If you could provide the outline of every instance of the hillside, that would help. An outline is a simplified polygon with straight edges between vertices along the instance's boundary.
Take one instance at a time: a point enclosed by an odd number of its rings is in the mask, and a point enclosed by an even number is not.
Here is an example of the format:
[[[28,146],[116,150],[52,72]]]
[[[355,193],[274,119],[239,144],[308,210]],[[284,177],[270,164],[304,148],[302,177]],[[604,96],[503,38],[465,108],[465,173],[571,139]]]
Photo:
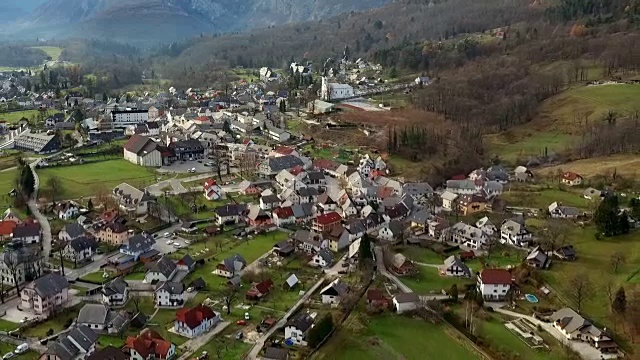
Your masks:
[[[106,38],[134,43],[138,43],[146,41],[165,42],[184,39],[203,34],[215,34],[242,31],[279,24],[321,19],[348,12],[365,10],[384,5],[391,0],[329,0],[325,1],[313,0],[282,0],[276,1],[262,0],[112,0],[48,0],[29,15],[21,19],[14,34],[35,33],[45,37],[85,37]]]

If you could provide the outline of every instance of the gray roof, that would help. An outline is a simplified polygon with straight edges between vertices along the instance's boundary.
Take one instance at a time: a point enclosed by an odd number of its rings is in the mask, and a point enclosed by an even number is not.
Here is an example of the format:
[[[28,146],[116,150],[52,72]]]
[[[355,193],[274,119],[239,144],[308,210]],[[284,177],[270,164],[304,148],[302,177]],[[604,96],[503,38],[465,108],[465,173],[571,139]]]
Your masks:
[[[585,189],[583,193],[584,196],[595,197],[600,197],[602,193],[601,191],[591,187],[590,187],[586,189]]]
[[[75,345],[64,336],[64,337],[55,341],[49,342],[46,354],[56,355],[60,360],[73,360],[80,351]]]
[[[167,291],[170,294],[181,294],[183,293],[185,289],[185,285],[183,283],[169,282],[159,282],[156,286],[156,292],[163,290]]]
[[[229,204],[221,206],[215,208],[214,212],[220,217],[235,216],[241,215],[243,213],[247,210],[247,206],[244,204]]]
[[[128,288],[128,284],[122,277],[118,277],[103,285],[102,293],[107,296],[118,294],[124,294],[126,289]]]
[[[419,296],[415,293],[400,293],[395,295],[396,302],[399,303],[415,303],[419,301]]]
[[[262,356],[263,359],[272,360],[286,360],[288,356],[288,350],[283,348],[268,347],[265,351],[264,356]]]
[[[305,203],[301,204],[295,204],[291,206],[292,210],[294,214],[294,217],[299,218],[304,218],[308,217],[312,215],[313,204],[311,203]]]
[[[591,322],[580,315],[571,308],[563,308],[553,313],[550,317],[550,320],[560,323],[560,327],[566,332],[570,334],[576,331],[582,332],[588,328],[592,326]]]
[[[28,224],[22,224],[16,227],[13,232],[13,238],[17,238],[30,237],[39,236],[40,234],[41,228],[40,224],[36,223],[32,223]]]
[[[317,196],[319,193],[317,189],[313,187],[301,187],[303,188],[299,188],[295,191],[297,192],[299,196],[306,197]]]
[[[237,287],[238,286],[241,284],[241,280],[240,276],[236,275],[234,276],[228,280],[228,284],[229,283],[232,285]]]
[[[299,158],[293,155],[285,155],[285,156],[270,158],[266,160],[268,166],[271,172],[279,172],[279,171],[292,168],[296,166],[304,166],[304,162]]]
[[[47,298],[53,296],[62,292],[62,290],[69,287],[69,284],[66,278],[58,274],[54,273],[51,273],[39,278],[34,281],[34,288],[36,292],[39,296],[43,298]]]
[[[154,199],[154,197],[147,192],[138,189],[126,183],[121,183],[113,189],[113,193],[123,202],[137,205],[138,203]]]
[[[319,256],[326,262],[329,264],[332,264],[334,260],[334,258],[333,253],[329,250],[325,248],[323,249],[322,249],[316,254]]]
[[[307,331],[312,325],[314,321],[314,320],[310,315],[305,313],[301,313],[296,316],[288,321],[285,326],[291,326],[303,332],[303,333]]]
[[[475,182],[471,180],[448,180],[446,183],[446,187],[452,189],[458,189],[475,190],[476,188]]]
[[[423,182],[417,183],[407,183],[403,185],[402,190],[403,188],[403,193],[412,196],[420,196],[427,195],[433,193],[433,189],[429,183]]]
[[[225,266],[226,269],[230,271],[237,272],[243,269],[247,264],[246,260],[240,255],[239,254],[235,254],[223,260],[222,262]]]
[[[504,232],[508,233],[512,235],[516,235],[526,231],[523,224],[520,223],[514,220],[509,219],[504,221],[501,227],[501,231]]]
[[[487,179],[491,181],[508,181],[509,179],[509,174],[503,171],[488,171],[486,174]]]
[[[430,216],[430,214],[427,210],[423,209],[420,210],[415,212],[408,218],[408,219],[413,222],[421,224],[425,224]]]
[[[80,325],[75,328],[67,333],[67,337],[73,339],[77,344],[81,346],[83,352],[87,352],[96,342],[98,339],[98,335],[92,330],[86,326]]]
[[[548,259],[548,255],[544,252],[541,250],[539,246],[537,246],[529,253],[526,259],[527,261],[531,261],[536,262],[540,264],[540,266],[544,266],[546,263]]]
[[[186,254],[179,262],[183,263],[186,266],[190,268],[191,267],[195,264],[195,262],[192,257],[188,254]]]
[[[70,243],[69,244],[73,249],[76,252],[82,251],[90,248],[94,250],[96,250],[98,246],[97,242],[94,237],[90,236],[80,236],[80,237],[72,239]]]
[[[76,320],[78,324],[106,324],[109,318],[109,314],[110,310],[106,305],[100,304],[85,304],[80,311],[78,315]]]
[[[354,219],[354,221],[349,222],[345,227],[346,230],[351,234],[363,233],[367,231],[363,223],[360,219]]]
[[[394,236],[396,236],[400,234],[404,231],[404,226],[402,222],[401,221],[393,220],[389,222],[388,227],[391,231]]]
[[[73,222],[75,223],[68,224],[65,226],[64,231],[68,234],[71,239],[77,238],[85,234],[85,228],[77,222]]]
[[[291,288],[295,286],[295,285],[299,283],[299,279],[298,279],[297,275],[292,273],[287,278],[285,282],[289,288]]]
[[[176,265],[173,260],[168,257],[164,256],[156,262],[156,264],[148,271],[160,273],[166,277],[164,278],[169,278],[171,274],[175,271],[176,267]]]
[[[261,197],[261,201],[266,204],[280,203],[280,200],[277,195],[267,195]]]
[[[156,242],[154,238],[150,235],[142,233],[135,235],[128,240],[128,246],[129,250],[136,251],[144,251],[150,249]]]
[[[341,279],[337,279],[322,289],[320,292],[321,295],[326,294],[337,296],[341,296],[347,293],[348,291],[348,285],[343,282],[339,280]]]
[[[444,260],[444,265],[445,269],[448,269],[454,266],[456,266],[460,268],[465,272],[466,276],[471,277],[472,272],[471,271],[469,267],[457,256],[453,255]]]
[[[308,180],[317,181],[325,179],[325,176],[323,172],[319,171],[309,171],[311,172],[307,172],[307,177],[310,179]]]

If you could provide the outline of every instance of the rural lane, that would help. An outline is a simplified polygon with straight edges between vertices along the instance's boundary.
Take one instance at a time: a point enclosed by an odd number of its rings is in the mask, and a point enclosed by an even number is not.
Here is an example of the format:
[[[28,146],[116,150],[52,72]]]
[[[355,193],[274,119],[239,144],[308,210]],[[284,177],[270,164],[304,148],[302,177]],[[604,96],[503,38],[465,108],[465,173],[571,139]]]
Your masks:
[[[40,185],[40,180],[35,169],[37,164],[40,160],[39,159],[29,164],[35,180],[34,185],[34,190],[27,204],[31,212],[40,225],[43,233],[42,240],[43,256],[46,262],[48,262],[52,246],[52,238],[51,228],[47,218],[39,210],[37,204],[37,198]]]

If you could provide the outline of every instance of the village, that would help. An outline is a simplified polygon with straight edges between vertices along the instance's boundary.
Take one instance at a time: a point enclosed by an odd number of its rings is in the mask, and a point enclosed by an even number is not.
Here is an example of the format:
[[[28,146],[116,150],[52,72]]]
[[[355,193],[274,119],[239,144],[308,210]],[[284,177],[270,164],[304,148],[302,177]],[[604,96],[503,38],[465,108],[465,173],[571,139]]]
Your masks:
[[[623,353],[594,308],[602,304],[587,277],[564,278],[590,256],[599,235],[591,223],[598,206],[614,195],[629,197],[569,170],[543,174],[525,164],[512,168],[496,162],[440,184],[405,180],[384,155],[369,148],[340,147],[299,132],[294,125],[300,122],[323,123],[323,114],[336,111],[336,102],[352,107],[372,107],[351,101],[372,92],[401,91],[430,84],[423,76],[404,84],[389,85],[351,70],[380,71],[376,64],[343,61],[338,70],[326,69],[317,99],[312,100],[277,89],[280,76],[267,67],[260,70],[260,82],[238,84],[231,94],[215,90],[186,89],[112,99],[72,92],[60,99],[51,94],[0,98],[1,102],[33,115],[0,124],[5,137],[1,148],[8,159],[21,157],[22,167],[7,167],[3,203],[7,206],[0,222],[0,239],[4,245],[0,261],[2,293],[0,337],[8,346],[4,358],[73,359],[300,359],[318,355],[354,314],[363,312],[371,316],[416,317],[429,326],[436,322],[463,338],[474,358],[490,358],[478,341],[482,328],[498,325],[496,332],[530,351],[546,356],[565,347],[585,360],[622,357]],[[16,201],[26,190],[17,188],[12,177],[32,172],[35,184],[26,201]],[[639,226],[632,209],[616,203],[615,210],[632,233]],[[615,263],[615,273],[626,267],[623,250],[601,253],[604,264]],[[312,72],[310,65],[291,64],[292,73],[303,78]]]

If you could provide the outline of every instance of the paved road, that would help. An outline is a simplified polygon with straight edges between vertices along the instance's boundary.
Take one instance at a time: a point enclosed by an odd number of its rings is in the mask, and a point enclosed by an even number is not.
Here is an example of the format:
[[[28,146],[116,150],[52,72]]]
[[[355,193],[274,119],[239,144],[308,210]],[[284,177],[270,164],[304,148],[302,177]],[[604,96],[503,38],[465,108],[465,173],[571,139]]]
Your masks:
[[[258,339],[245,359],[252,360],[256,360],[267,339],[278,330],[285,326],[290,316],[294,314],[324,283],[326,281],[334,277],[330,274],[336,273],[341,265],[341,262],[339,262],[326,272],[325,270],[325,276],[319,280],[298,300],[277,323],[277,324],[270,329]]]
[[[387,278],[397,285],[400,290],[404,293],[413,293],[412,289],[407,286],[394,275],[387,271],[384,263],[383,252],[381,247],[377,246],[374,249],[376,258],[377,268],[380,273]]]
[[[218,334],[222,332],[231,322],[223,321],[218,324],[215,328],[203,335],[189,340],[179,347],[184,350],[184,353],[180,356],[178,360],[184,360],[189,359],[192,354],[210,341]]]
[[[531,316],[526,315],[500,308],[503,304],[493,304],[489,303],[485,305],[492,308],[497,312],[517,318],[521,318],[526,319],[537,327],[539,326],[555,338],[561,343],[567,345],[580,354],[581,358],[585,360],[598,360],[602,359],[615,358],[615,356],[601,354],[598,350],[592,347],[587,342],[573,341],[569,340],[556,329],[554,328],[552,323],[547,323],[539,320]]]
[[[41,226],[43,234],[42,241],[44,261],[48,262],[51,251],[52,243],[52,237],[51,228],[47,218],[39,211],[36,201],[40,185],[40,180],[35,170],[35,166],[36,166],[39,160],[36,160],[29,165],[34,176],[35,180],[34,191],[32,195],[27,204],[30,210],[33,215],[37,220]]]

